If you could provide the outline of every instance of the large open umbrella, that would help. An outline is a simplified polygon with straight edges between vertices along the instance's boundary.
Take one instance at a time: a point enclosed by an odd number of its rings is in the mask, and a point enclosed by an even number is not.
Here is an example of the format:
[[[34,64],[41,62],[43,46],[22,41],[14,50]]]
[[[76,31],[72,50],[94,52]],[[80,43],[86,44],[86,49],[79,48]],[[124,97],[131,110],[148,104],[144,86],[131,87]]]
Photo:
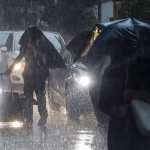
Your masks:
[[[90,50],[90,51],[88,54],[88,56],[96,56],[104,54],[107,55],[112,55],[116,53],[114,52],[120,52],[126,56],[130,56],[134,55],[139,56],[147,54],[149,54],[150,50],[150,25],[146,23],[144,23],[136,19],[129,19],[131,18],[127,19],[121,20],[117,22],[106,27],[98,37]]]
[[[72,39],[66,47],[68,51],[70,51],[74,59],[74,62],[80,60],[79,58],[87,56],[87,55],[89,51],[93,45],[95,41],[101,32],[108,26],[115,23],[121,21],[119,20],[115,21],[114,21],[103,23],[97,23],[93,28],[91,31],[84,31],[82,32]]]
[[[20,45],[24,47],[26,47],[28,42],[33,44],[36,49],[41,53],[46,53],[47,55],[46,59],[48,68],[50,69],[53,68],[66,68],[65,63],[63,59],[53,45],[46,37],[41,30],[40,31],[37,27],[33,26],[32,27],[28,27],[24,33],[23,34],[19,42]]]

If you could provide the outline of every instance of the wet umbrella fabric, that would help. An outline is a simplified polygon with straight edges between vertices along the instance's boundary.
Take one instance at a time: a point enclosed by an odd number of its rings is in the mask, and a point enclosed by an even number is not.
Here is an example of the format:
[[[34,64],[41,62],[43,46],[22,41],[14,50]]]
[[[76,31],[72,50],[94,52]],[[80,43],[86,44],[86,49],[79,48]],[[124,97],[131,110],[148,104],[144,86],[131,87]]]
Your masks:
[[[53,45],[46,37],[42,32],[42,31],[37,28],[38,27],[32,26],[34,27],[28,27],[24,33],[23,34],[19,42],[20,45],[24,47],[26,47],[26,46],[28,42],[32,43],[37,50],[42,53],[46,53],[47,55],[46,59],[47,65],[47,66],[49,69],[54,68],[52,69],[57,68],[66,68],[65,63],[63,59]]]
[[[125,56],[131,56],[136,55],[137,57],[140,56],[150,53],[150,25],[146,23],[144,23],[136,19],[132,19],[128,18],[130,19],[124,19],[117,22],[106,27],[98,37],[89,52],[88,56],[98,56],[103,54],[104,55],[114,55],[116,50],[124,55]]]
[[[118,19],[117,21],[113,21],[104,23],[97,23],[91,31],[86,31],[82,32],[79,34],[74,38],[70,41],[66,48],[67,48],[68,52],[69,50],[73,56],[74,60],[75,61],[73,62],[81,60],[79,58],[87,56],[88,53],[95,41],[99,35],[107,26],[115,23],[119,21]]]
[[[76,57],[80,50],[86,42],[91,35],[92,35],[92,31],[84,31],[82,32],[72,39],[66,47],[67,50],[70,51],[74,59]]]

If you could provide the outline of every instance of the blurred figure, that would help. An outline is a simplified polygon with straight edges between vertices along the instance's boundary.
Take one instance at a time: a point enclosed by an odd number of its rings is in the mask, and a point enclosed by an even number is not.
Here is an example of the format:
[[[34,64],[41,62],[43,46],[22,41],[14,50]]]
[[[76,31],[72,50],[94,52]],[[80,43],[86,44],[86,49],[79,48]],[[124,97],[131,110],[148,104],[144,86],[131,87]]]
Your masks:
[[[142,100],[145,95],[141,95],[140,91],[143,91],[142,93],[146,93],[144,91],[148,91],[150,90],[149,86],[150,76],[149,69],[150,65],[150,61],[149,60],[145,58],[141,58],[131,59],[129,68],[128,73],[127,89],[131,89],[133,90],[128,90],[128,92],[125,91],[127,74],[127,60],[123,59],[124,56],[118,52],[116,56],[112,56],[111,59],[111,65],[107,68],[105,69],[104,74],[102,80],[100,95],[100,103],[99,105],[102,111],[109,115],[110,120],[109,120],[108,143],[108,150],[134,150],[132,149],[141,150],[149,150],[150,148],[150,136],[146,136],[141,134],[138,130],[128,100],[135,99],[140,99]]]
[[[23,74],[24,82],[24,93],[27,98],[26,109],[26,122],[27,126],[32,126],[33,120],[33,91],[35,91],[37,97],[38,105],[38,110],[41,118],[40,119],[38,123],[39,126],[42,126],[46,124],[47,119],[48,115],[46,107],[46,102],[45,93],[46,95],[45,87],[45,83],[46,79],[49,75],[49,68],[64,67],[65,67],[63,60],[56,50],[52,44],[45,36],[37,27],[29,27],[24,33],[21,38],[19,42],[20,46],[21,44],[20,52],[19,56],[18,56],[10,67],[6,70],[6,74],[9,75],[12,71],[15,65],[21,61],[24,56],[25,58],[25,66],[22,76]]]
[[[33,96],[33,91],[35,90],[38,102],[38,110],[40,114],[41,118],[39,121],[38,125],[44,125],[46,124],[47,116],[46,102],[45,93],[45,83],[46,79],[48,76],[48,68],[46,67],[45,58],[46,53],[44,54],[38,52],[32,44],[28,43],[26,47],[21,47],[19,56],[15,59],[14,63],[6,70],[6,74],[10,74],[15,65],[24,57],[25,57],[26,65],[23,73],[24,83],[24,92],[27,98],[27,112],[26,116],[27,120],[26,120],[28,125],[31,125],[33,122],[33,106],[32,102]]]
[[[120,55],[119,57],[115,56],[113,57],[115,58],[111,57],[111,65],[107,68],[104,71],[104,72],[101,85],[100,96],[100,103],[99,105],[102,111],[108,115],[110,119],[109,120],[108,140],[108,150],[129,150],[127,147],[127,139],[126,137],[127,133],[126,127],[128,122],[127,113],[128,107],[127,103],[124,103],[124,96],[126,73],[126,67],[125,63],[123,66],[122,62],[122,58]]]

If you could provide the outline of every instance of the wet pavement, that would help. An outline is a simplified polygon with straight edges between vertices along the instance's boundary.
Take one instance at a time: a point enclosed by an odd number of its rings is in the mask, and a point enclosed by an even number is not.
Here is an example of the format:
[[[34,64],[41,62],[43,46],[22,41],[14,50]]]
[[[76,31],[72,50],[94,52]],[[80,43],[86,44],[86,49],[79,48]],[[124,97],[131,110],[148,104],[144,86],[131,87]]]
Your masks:
[[[80,116],[79,120],[75,121],[69,120],[66,116],[64,109],[58,112],[55,112],[49,109],[49,113],[48,122],[46,126],[42,128],[38,127],[37,122],[38,124],[39,117],[36,106],[34,106],[34,119],[33,130],[29,131],[23,128],[1,128],[0,131],[0,149],[3,150],[107,150],[106,141],[107,143],[106,136],[107,128],[107,124],[102,123],[98,128],[97,123],[93,113],[84,116]]]
[[[106,122],[101,122],[98,127],[97,125],[97,121],[92,111],[90,114],[80,116],[79,120],[74,120],[74,121],[67,118],[65,108],[61,107],[59,111],[55,111],[49,108],[48,104],[47,103],[49,117],[48,115],[48,121],[45,127],[41,128],[36,124],[38,124],[39,116],[37,109],[37,106],[34,106],[34,118],[33,129],[29,130],[22,128],[1,127],[0,130],[0,150],[107,150],[107,138],[108,118],[103,113],[102,115],[102,120]]]

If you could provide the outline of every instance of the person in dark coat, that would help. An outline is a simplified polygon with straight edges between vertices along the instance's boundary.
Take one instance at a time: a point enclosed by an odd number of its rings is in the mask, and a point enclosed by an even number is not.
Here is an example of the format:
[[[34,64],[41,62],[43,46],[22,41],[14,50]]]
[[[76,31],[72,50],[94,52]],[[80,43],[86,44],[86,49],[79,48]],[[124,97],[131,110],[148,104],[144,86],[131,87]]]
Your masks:
[[[128,101],[134,94],[134,98],[138,99],[139,98],[140,100],[141,94],[140,96],[140,91],[148,91],[150,90],[149,86],[150,76],[149,70],[150,66],[150,58],[149,61],[144,63],[147,65],[145,68],[143,62],[147,60],[149,59],[141,58],[132,59],[130,59],[128,71],[128,74],[127,71],[127,63],[128,65],[127,59],[123,57],[125,56],[123,54],[119,54],[119,52],[116,52],[117,55],[113,56],[111,56],[111,65],[107,68],[105,69],[102,80],[100,94],[100,103],[99,105],[101,110],[108,115],[109,115],[110,121],[109,119],[108,141],[108,150],[134,150],[132,149],[141,150],[149,150],[150,148],[150,137],[142,135],[138,130]],[[127,73],[128,75],[128,80],[127,77]]]
[[[33,106],[32,102],[33,96],[33,91],[35,91],[37,97],[38,105],[38,110],[41,118],[40,119],[38,123],[39,126],[42,126],[46,124],[48,114],[47,111],[46,106],[46,102],[45,93],[46,95],[45,87],[45,83],[46,79],[49,75],[49,68],[57,68],[57,67],[61,68],[65,68],[65,65],[63,60],[56,50],[52,44],[45,36],[37,27],[29,27],[24,33],[21,38],[19,42],[21,46],[19,55],[15,60],[11,66],[6,70],[6,74],[9,75],[12,71],[15,65],[22,60],[23,57],[25,57],[25,66],[22,76],[23,74],[24,84],[24,93],[27,98],[27,100],[26,107],[27,105],[26,114],[26,120],[27,126],[31,126],[33,122]]]

